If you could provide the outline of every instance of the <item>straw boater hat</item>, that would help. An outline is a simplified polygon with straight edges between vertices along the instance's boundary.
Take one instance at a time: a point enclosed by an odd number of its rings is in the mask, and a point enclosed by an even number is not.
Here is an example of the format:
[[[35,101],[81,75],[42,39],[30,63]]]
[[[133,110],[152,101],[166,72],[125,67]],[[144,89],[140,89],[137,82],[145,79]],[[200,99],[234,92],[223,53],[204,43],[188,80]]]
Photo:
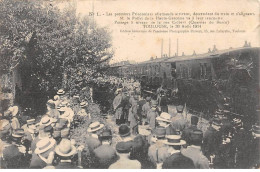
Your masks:
[[[170,123],[171,121],[170,122],[171,116],[171,115],[165,112],[162,112],[160,116],[156,117],[156,120],[161,121],[167,122]]]
[[[15,138],[20,138],[24,136],[24,129],[20,128],[15,129],[12,133],[12,137]]]
[[[81,102],[80,105],[81,108],[88,106],[88,103],[84,101],[85,102]]]
[[[11,112],[12,116],[16,116],[18,112],[18,106],[11,106],[13,107],[9,107],[8,110],[9,111]]]
[[[56,143],[54,139],[50,139],[46,137],[42,139],[36,144],[35,154],[41,154],[48,151],[49,150],[54,147],[55,143]]]
[[[253,125],[252,128],[252,132],[253,136],[258,137],[256,138],[260,138],[260,126],[256,125]]]
[[[181,136],[179,135],[169,135],[165,137],[168,139],[164,141],[165,144],[170,145],[185,145],[186,143],[186,141],[185,140],[181,140]]]
[[[77,150],[75,146],[71,144],[71,141],[67,139],[62,139],[59,145],[56,146],[55,151],[57,155],[64,157],[69,157],[76,154],[77,152]]]
[[[66,93],[65,92],[63,89],[59,89],[57,93],[58,95],[62,95]]]
[[[31,125],[35,124],[35,119],[30,119],[26,121],[27,123],[27,125]]]
[[[46,116],[45,116],[41,119],[40,124],[41,125],[47,126],[52,124],[52,121],[50,117]]]
[[[88,130],[87,128],[87,132],[94,132],[99,130],[103,128],[104,126],[104,124],[100,124],[100,122],[96,121],[98,122],[94,122],[90,124]]]

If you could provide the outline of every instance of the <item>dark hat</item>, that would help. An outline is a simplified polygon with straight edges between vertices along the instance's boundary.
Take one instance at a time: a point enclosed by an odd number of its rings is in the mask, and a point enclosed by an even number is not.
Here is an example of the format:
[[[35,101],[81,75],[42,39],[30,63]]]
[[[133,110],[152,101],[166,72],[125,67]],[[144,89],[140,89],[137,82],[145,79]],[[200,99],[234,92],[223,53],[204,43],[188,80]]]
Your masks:
[[[166,133],[166,128],[158,126],[159,127],[155,128],[154,133],[155,134],[157,138],[165,137]]]
[[[190,136],[191,141],[197,142],[201,142],[203,138],[203,132],[200,130],[194,130],[191,132],[191,136],[190,134],[191,138]]]
[[[260,126],[256,125],[253,125],[252,127],[252,131],[256,134],[260,134]]]
[[[198,123],[198,117],[194,115],[192,116],[191,117],[191,124],[193,125],[197,125]]]
[[[109,129],[104,130],[99,136],[100,141],[101,140],[105,140],[113,138],[112,137],[112,131]]]
[[[215,118],[217,117],[213,118],[212,122],[213,120],[212,124],[218,126],[222,126],[223,125],[221,119],[219,118]]]
[[[121,137],[125,137],[130,135],[130,128],[125,124],[124,124],[120,126],[119,129],[119,134]]]
[[[43,128],[44,132],[52,132],[53,131],[53,127],[50,125],[46,126],[44,126],[44,130]]]
[[[130,152],[132,147],[132,143],[130,142],[121,142],[117,143],[116,147],[116,151],[119,153],[129,153]]]
[[[180,105],[176,107],[177,113],[182,113],[184,108],[182,107],[184,106]]]

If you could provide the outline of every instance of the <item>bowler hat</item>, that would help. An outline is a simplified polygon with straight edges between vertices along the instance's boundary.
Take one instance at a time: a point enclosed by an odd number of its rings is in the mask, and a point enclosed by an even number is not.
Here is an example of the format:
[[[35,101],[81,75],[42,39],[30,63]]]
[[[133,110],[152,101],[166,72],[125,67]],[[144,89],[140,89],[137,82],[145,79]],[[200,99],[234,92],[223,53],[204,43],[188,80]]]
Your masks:
[[[62,157],[69,157],[76,154],[77,152],[77,150],[75,146],[71,144],[71,141],[67,139],[62,139],[59,145],[56,146],[55,150],[56,154]]]
[[[119,129],[119,134],[121,137],[125,137],[130,135],[130,128],[125,124],[124,124],[120,126]]]
[[[100,141],[101,140],[105,140],[113,138],[112,137],[112,131],[109,129],[104,130],[99,136]]]
[[[117,143],[116,147],[116,151],[119,153],[129,153],[130,152],[132,147],[132,143],[130,142],[121,142]]]
[[[43,128],[44,132],[52,132],[53,131],[53,127],[50,125],[44,126],[44,130]]]

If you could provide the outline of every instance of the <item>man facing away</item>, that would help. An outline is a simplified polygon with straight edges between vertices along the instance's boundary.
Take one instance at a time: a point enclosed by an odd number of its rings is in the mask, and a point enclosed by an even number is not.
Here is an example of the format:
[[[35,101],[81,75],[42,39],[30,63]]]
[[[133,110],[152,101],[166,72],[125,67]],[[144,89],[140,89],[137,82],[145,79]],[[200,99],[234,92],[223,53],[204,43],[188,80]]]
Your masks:
[[[128,142],[119,142],[116,146],[116,150],[118,154],[119,158],[119,160],[112,164],[109,168],[110,169],[141,169],[141,163],[139,161],[135,160],[131,160],[130,157],[130,153],[132,148],[132,144]]]

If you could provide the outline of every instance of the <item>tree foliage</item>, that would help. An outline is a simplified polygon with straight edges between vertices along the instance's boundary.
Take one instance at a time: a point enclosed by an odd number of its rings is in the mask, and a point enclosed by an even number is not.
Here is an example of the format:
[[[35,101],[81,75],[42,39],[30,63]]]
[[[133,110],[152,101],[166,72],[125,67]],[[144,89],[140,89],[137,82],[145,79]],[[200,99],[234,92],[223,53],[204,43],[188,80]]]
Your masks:
[[[37,79],[40,87],[45,90],[61,87],[63,81],[70,90],[76,88],[79,84],[92,82],[94,78],[101,75],[100,72],[106,65],[113,54],[111,47],[111,39],[110,34],[106,28],[100,28],[89,18],[85,16],[81,17],[76,14],[76,5],[68,3],[66,8],[61,10],[54,5],[47,1],[41,0],[1,0],[0,4],[0,67],[1,71],[8,72],[12,71],[16,66],[22,64],[31,66],[31,76]]]

